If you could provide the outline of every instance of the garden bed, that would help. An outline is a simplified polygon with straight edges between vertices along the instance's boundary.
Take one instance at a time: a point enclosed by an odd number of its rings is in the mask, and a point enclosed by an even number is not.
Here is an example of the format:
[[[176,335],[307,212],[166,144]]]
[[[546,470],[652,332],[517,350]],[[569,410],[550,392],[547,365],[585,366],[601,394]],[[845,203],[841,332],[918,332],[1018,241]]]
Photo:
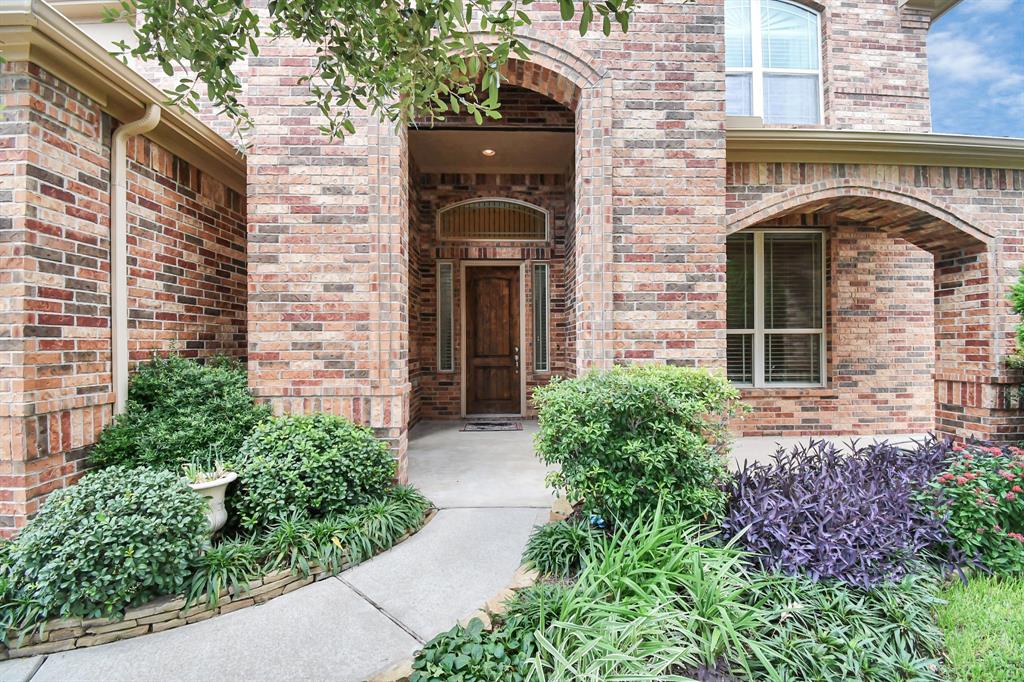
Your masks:
[[[540,424],[537,445],[542,462],[560,465],[553,479],[578,506],[569,517],[536,529],[523,556],[542,580],[507,599],[501,616],[461,624],[429,641],[417,654],[408,673],[411,682],[522,682],[526,680],[691,679],[720,682],[806,680],[951,682],[1020,680],[1020,577],[1024,572],[1024,449],[928,438],[909,447],[877,442],[846,453],[820,441],[775,454],[770,463],[751,464],[734,474],[727,471],[720,426],[738,395],[721,377],[696,370],[643,366],[594,373],[537,389]]]
[[[311,566],[308,576],[288,569],[276,570],[250,582],[247,590],[226,589],[222,591],[214,606],[204,597],[189,604],[185,596],[163,597],[127,610],[122,618],[54,619],[43,623],[38,632],[23,637],[17,632],[9,633],[8,642],[13,646],[9,647],[0,643],[0,660],[47,654],[99,645],[171,629],[264,603],[317,581],[334,576],[358,564],[345,562],[339,572],[332,573],[318,566]],[[436,514],[436,509],[430,509],[425,515],[420,525],[397,539],[391,547],[396,546],[421,530]]]

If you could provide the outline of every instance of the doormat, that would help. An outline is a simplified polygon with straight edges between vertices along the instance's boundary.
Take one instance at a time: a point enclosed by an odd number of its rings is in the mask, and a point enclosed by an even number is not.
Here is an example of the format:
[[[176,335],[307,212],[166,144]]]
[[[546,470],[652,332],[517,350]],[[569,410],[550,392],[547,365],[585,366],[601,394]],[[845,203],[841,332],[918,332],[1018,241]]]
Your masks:
[[[475,421],[473,422],[467,422],[460,431],[465,432],[507,431],[522,431],[522,426],[521,422],[504,421]]]

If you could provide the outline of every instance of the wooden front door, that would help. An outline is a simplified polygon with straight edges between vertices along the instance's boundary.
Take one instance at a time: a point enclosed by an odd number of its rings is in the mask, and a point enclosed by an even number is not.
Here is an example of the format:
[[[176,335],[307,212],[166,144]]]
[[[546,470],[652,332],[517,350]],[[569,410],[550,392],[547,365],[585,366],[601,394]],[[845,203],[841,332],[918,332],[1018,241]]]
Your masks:
[[[520,365],[520,269],[516,266],[471,266],[466,268],[466,414],[521,414]]]

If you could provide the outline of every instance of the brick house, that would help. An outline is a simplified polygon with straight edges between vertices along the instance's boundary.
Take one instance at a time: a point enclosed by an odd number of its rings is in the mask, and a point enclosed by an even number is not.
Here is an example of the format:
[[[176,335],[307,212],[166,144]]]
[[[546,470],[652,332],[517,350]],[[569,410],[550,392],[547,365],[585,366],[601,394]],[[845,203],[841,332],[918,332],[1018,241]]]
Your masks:
[[[459,116],[395,127],[364,118],[344,143],[325,140],[296,76],[312,61],[310,48],[268,41],[246,66],[246,101],[258,124],[246,157],[233,150],[227,124],[208,112],[197,118],[162,105],[163,75],[117,63],[101,46],[127,32],[124,26],[97,23],[102,2],[0,0],[0,39],[7,62],[0,73],[0,292],[0,526],[8,532],[24,524],[48,492],[80,476],[86,451],[123,399],[129,367],[156,351],[246,357],[252,389],[279,411],[331,411],[370,424],[404,456],[409,428],[418,421],[481,414],[529,415],[532,386],[614,363],[654,361],[721,368],[740,386],[753,412],[734,425],[739,436],[940,432],[1015,440],[1024,429],[1013,398],[1021,379],[1005,368],[1016,321],[1005,299],[1024,250],[1024,141],[931,134],[926,47],[929,26],[954,0],[645,0],[626,35],[586,36],[558,19],[557,3],[533,4],[535,24],[524,36],[533,56],[504,70],[503,118],[480,127]]]

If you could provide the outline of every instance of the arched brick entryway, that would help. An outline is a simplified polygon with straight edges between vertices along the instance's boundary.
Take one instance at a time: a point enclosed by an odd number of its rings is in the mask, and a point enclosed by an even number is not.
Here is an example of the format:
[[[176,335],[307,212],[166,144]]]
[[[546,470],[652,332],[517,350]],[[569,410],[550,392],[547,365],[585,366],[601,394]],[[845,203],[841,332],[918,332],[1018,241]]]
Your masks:
[[[478,280],[486,268],[519,266],[515,295],[520,331],[511,330],[508,346],[517,348],[512,364],[520,366],[520,377],[503,377],[487,384],[503,395],[501,406],[522,406],[497,412],[532,415],[531,389],[555,376],[571,376],[594,366],[607,366],[611,361],[611,129],[599,113],[606,109],[610,92],[602,74],[589,62],[541,40],[528,38],[535,61],[510,60],[502,69],[502,118],[477,124],[468,115],[450,114],[442,120],[414,120],[402,141],[408,148],[409,272],[408,276],[409,328],[410,422],[487,413],[475,389],[483,385],[475,369],[479,359],[468,355],[482,323],[472,302],[466,299],[471,274]],[[445,207],[477,199],[517,201],[535,206],[548,215],[549,226],[544,239],[527,242],[515,239],[439,236],[436,220]],[[535,279],[544,277],[544,309],[533,298]],[[540,370],[532,359],[539,344],[549,356]],[[480,151],[489,146],[493,161],[480,162]],[[544,310],[545,322],[534,321],[536,310]],[[548,337],[539,336],[535,324],[550,331]],[[551,142],[551,149],[542,149],[541,139]]]
[[[862,185],[840,180],[774,192],[733,212],[728,219],[728,233],[764,228],[819,228],[827,231],[827,378],[825,387],[798,390],[750,389],[746,397],[756,410],[739,428],[745,432],[803,435],[814,433],[910,433],[934,430],[955,435],[1016,439],[1021,420],[1006,402],[1007,385],[998,382],[999,337],[995,326],[1001,302],[993,271],[993,239],[985,230],[968,222],[932,198],[882,184]]]

